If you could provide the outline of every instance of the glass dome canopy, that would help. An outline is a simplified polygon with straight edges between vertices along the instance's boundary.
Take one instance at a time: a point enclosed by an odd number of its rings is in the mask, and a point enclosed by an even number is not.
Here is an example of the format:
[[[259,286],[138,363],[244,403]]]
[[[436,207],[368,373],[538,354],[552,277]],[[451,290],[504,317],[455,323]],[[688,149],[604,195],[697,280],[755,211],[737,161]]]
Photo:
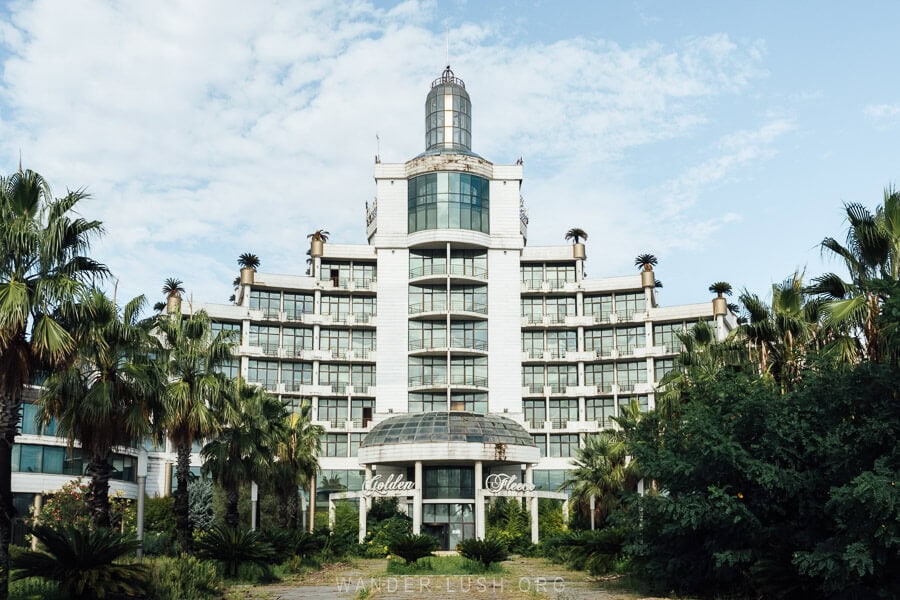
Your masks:
[[[448,64],[441,77],[434,81],[426,99],[426,151],[471,152],[471,102],[463,81],[456,77]]]
[[[522,426],[511,420],[496,414],[480,414],[464,412],[441,412],[398,415],[376,424],[362,442],[361,448],[386,445],[443,442],[465,442],[483,444],[502,444],[531,447],[535,447],[532,437]]]

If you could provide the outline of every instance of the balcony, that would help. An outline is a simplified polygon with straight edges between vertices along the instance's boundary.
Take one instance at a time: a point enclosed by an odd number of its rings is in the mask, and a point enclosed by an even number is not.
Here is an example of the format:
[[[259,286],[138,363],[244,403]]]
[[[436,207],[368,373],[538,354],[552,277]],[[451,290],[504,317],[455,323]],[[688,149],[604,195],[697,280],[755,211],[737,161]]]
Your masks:
[[[461,264],[452,264],[451,262],[450,271],[451,277],[483,280],[487,280],[488,276],[487,268],[473,265]]]
[[[488,314],[488,308],[486,303],[478,302],[470,300],[451,299],[450,306],[450,312],[463,312],[483,314]]]
[[[488,378],[485,376],[463,375],[451,375],[450,383],[454,386],[488,387]]]
[[[446,377],[422,376],[410,376],[408,379],[408,388],[416,388],[445,389],[447,386]]]
[[[523,385],[523,395],[530,396],[538,395],[543,396],[545,391],[543,383],[532,383]]]
[[[413,315],[431,313],[446,313],[447,309],[446,302],[440,301],[442,302],[435,302],[413,303],[409,304],[408,309],[408,314]]]
[[[451,337],[450,344],[450,351],[464,352],[468,351],[484,353],[488,351],[488,344],[487,340],[476,340]]]
[[[415,279],[438,276],[442,278],[446,276],[447,272],[446,264],[428,264],[418,267],[409,269],[409,279]]]

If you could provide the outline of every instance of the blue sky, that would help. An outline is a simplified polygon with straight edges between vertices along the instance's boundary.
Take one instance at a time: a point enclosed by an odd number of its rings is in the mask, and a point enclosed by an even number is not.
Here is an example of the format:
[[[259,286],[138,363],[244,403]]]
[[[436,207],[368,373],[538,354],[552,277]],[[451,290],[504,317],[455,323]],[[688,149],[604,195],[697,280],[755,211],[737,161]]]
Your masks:
[[[196,300],[223,301],[230,295],[236,255],[249,250],[261,256],[265,272],[302,273],[307,232],[324,227],[340,243],[365,243],[363,205],[373,197],[372,165],[377,131],[384,162],[402,162],[423,150],[423,102],[430,82],[444,67],[448,32],[451,64],[472,95],[474,151],[499,164],[525,159],[524,197],[530,213],[529,244],[560,244],[569,226],[587,229],[590,276],[630,274],[634,255],[647,251],[658,255],[663,304],[706,301],[710,282],[724,280],[762,294],[799,267],[812,276],[840,265],[820,260],[817,244],[826,235],[843,236],[842,202],[876,205],[900,168],[895,138],[900,131],[900,84],[896,75],[895,25],[900,19],[900,4],[799,2],[361,2],[250,3],[200,1],[147,3],[69,2],[8,3],[0,27],[0,169],[14,171],[21,149],[24,165],[45,175],[57,191],[85,186],[93,195],[82,213],[105,220],[109,234],[94,249],[119,278],[119,293],[159,299],[163,278],[179,276]]]

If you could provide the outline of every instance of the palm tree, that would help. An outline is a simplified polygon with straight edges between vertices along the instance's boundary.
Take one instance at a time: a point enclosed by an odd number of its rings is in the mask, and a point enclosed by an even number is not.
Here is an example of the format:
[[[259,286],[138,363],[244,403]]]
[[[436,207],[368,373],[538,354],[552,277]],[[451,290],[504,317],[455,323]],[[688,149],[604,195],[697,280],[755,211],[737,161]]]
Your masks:
[[[325,242],[326,243],[331,233],[326,230],[321,229],[317,229],[317,230],[307,236],[308,239]]]
[[[658,264],[658,260],[656,256],[652,254],[648,254],[644,253],[646,254],[641,254],[636,257],[634,263],[635,266],[645,271],[650,271]]]
[[[189,551],[192,541],[192,527],[189,519],[188,488],[191,449],[193,440],[218,433],[219,425],[212,408],[225,388],[226,380],[218,369],[232,357],[232,343],[227,332],[221,331],[212,336],[210,318],[203,310],[189,317],[176,313],[159,319],[159,329],[165,349],[163,363],[168,379],[163,399],[163,417],[160,424],[175,446],[177,455],[176,470],[177,485],[174,505],[178,538],[183,548]]]
[[[732,294],[732,287],[730,283],[720,281],[714,283],[709,286],[709,291],[712,293],[716,293],[718,298],[723,298],[724,295],[731,296]]]
[[[318,456],[320,449],[320,438],[325,433],[322,427],[313,423],[311,402],[304,402],[299,409],[285,418],[285,427],[280,430],[281,435],[276,448],[277,461],[275,465],[275,486],[282,511],[282,525],[296,531],[298,526],[297,485],[310,484],[310,497],[314,503],[315,495],[314,483],[318,465]]]
[[[588,239],[588,235],[583,229],[575,227],[568,230],[565,236],[565,240],[572,240],[573,244],[577,244],[581,243],[581,239],[586,240]]]
[[[140,322],[140,313],[146,301],[142,295],[128,302],[122,311],[100,290],[91,290],[80,306],[83,317],[71,327],[77,344],[77,357],[66,368],[51,375],[46,383],[40,399],[39,419],[47,424],[54,417],[58,422],[58,435],[67,438],[70,445],[78,441],[88,461],[87,474],[92,478],[87,500],[95,527],[110,527],[109,480],[113,470],[109,460],[114,448],[126,446],[139,441],[150,432],[150,415],[156,411],[154,404],[154,373],[148,357],[151,347],[148,322]]]
[[[626,491],[630,490],[636,483],[632,464],[628,460],[625,439],[620,431],[604,430],[597,434],[585,436],[585,445],[577,450],[576,457],[571,461],[574,469],[570,470],[562,487],[571,489],[572,500],[582,512],[590,513],[591,497],[595,498],[594,516],[597,523],[602,525],[612,510],[619,506]]]
[[[130,562],[116,562],[137,550],[141,544],[135,540],[108,529],[86,530],[68,526],[57,529],[46,526],[37,526],[34,533],[40,541],[44,551],[21,551],[13,561],[15,580],[36,577],[58,582],[66,597],[75,600],[125,596],[130,597],[146,595],[149,580],[149,567],[145,564]]]
[[[175,297],[180,299],[185,291],[182,280],[175,278],[167,278],[164,282],[162,289],[167,298],[171,298]]]
[[[9,547],[12,517],[15,513],[11,488],[11,451],[16,436],[23,390],[37,370],[62,364],[75,348],[75,341],[60,321],[62,316],[73,312],[77,297],[90,283],[109,275],[106,267],[87,256],[91,241],[103,232],[102,223],[73,216],[78,203],[89,196],[83,191],[68,192],[63,198],[53,199],[49,186],[41,176],[32,170],[18,172],[0,180],[0,599],[8,598]]]
[[[861,339],[860,355],[875,361],[880,355],[880,343],[877,319],[885,298],[881,281],[897,281],[900,270],[900,192],[890,187],[885,189],[883,206],[878,206],[874,214],[860,204],[852,203],[844,206],[849,224],[845,246],[829,236],[821,242],[822,252],[828,251],[843,261],[851,279],[847,282],[834,272],[817,277],[808,291],[827,300],[824,310],[829,325],[843,333],[834,343],[847,347],[847,339]]]
[[[241,268],[247,268],[256,270],[260,266],[261,262],[258,256],[254,254],[250,253],[242,253],[237,260],[238,264]]]
[[[238,500],[240,485],[255,481],[263,481],[270,475],[281,426],[284,422],[285,411],[284,404],[258,387],[248,385],[239,378],[228,384],[217,410],[221,428],[217,436],[207,443],[201,451],[204,472],[209,473],[226,493],[226,506],[225,523],[234,529],[239,526]]]

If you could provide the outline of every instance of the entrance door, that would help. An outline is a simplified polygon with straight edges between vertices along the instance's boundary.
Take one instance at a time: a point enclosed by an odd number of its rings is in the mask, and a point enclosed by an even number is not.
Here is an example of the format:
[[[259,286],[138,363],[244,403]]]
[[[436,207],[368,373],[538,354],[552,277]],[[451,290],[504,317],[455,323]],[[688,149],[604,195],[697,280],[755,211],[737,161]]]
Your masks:
[[[444,550],[448,550],[449,532],[449,524],[423,524],[423,533],[431,536],[438,540],[440,544],[440,549]]]

